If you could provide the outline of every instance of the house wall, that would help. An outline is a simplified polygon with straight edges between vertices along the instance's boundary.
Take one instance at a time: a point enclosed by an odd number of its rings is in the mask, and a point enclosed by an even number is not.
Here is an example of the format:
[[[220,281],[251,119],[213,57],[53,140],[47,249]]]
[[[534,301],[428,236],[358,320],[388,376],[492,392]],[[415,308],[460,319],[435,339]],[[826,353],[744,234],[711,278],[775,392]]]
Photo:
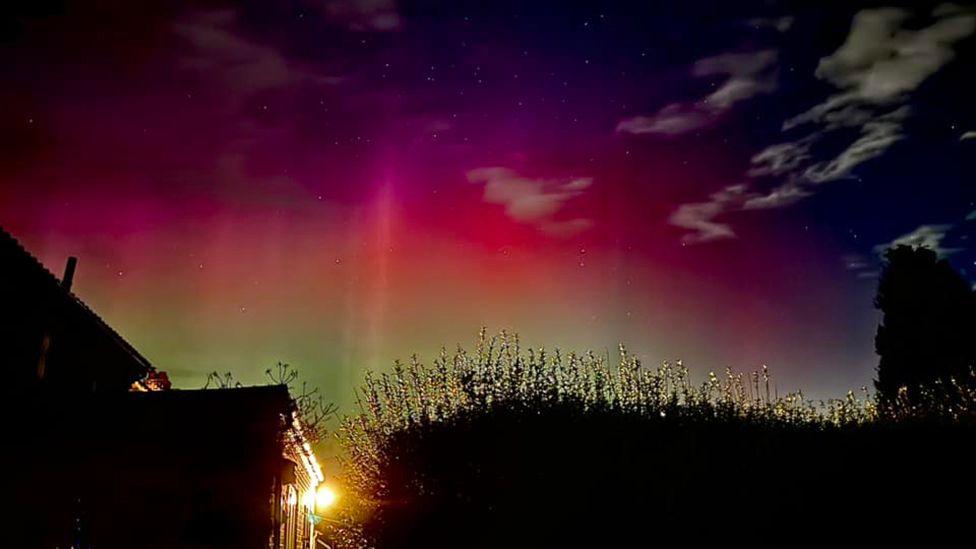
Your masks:
[[[282,417],[289,403],[285,389],[258,390],[178,391],[132,394],[116,399],[36,402],[34,408],[20,410],[27,420],[18,431],[18,452],[7,470],[16,471],[11,501],[19,505],[6,518],[15,517],[21,529],[5,531],[5,541],[17,547],[75,547],[79,549],[155,548],[268,549],[275,523],[272,506],[275,479],[282,475],[284,423]],[[300,525],[294,532],[292,544],[280,547],[308,547],[308,537]],[[297,526],[308,517],[296,507],[294,515]]]

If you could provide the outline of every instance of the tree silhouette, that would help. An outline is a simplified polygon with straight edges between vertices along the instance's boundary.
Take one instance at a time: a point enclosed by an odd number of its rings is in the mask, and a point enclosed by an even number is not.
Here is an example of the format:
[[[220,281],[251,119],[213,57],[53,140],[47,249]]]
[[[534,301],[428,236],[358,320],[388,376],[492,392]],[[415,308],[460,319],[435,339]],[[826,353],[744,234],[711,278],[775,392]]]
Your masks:
[[[961,382],[971,380],[970,369],[976,360],[976,299],[967,281],[958,274],[945,259],[941,259],[929,248],[900,245],[885,251],[886,264],[880,278],[875,306],[884,314],[875,338],[875,349],[880,358],[875,386],[882,400],[890,401],[897,396],[900,388],[905,387],[904,397],[912,401],[918,397],[918,387],[952,379]]]

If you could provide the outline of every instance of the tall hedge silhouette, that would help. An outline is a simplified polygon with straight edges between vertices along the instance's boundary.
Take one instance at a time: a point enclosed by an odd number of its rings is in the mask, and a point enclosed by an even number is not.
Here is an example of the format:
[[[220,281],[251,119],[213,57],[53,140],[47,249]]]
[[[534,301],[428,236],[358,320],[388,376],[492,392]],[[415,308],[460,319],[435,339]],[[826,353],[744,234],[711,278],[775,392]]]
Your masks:
[[[976,476],[968,474],[976,448],[976,393],[961,392],[951,405],[878,407],[873,399],[850,392],[843,398],[816,403],[797,393],[777,394],[767,372],[710,374],[699,384],[681,362],[649,367],[621,347],[618,362],[602,353],[565,353],[557,349],[524,347],[512,333],[490,338],[482,331],[475,350],[444,351],[430,364],[416,356],[379,375],[368,373],[359,389],[360,413],[344,418],[336,433],[342,449],[340,490],[346,495],[319,526],[330,546],[338,549],[584,547],[680,547],[740,539],[759,546],[797,539],[797,533],[865,533],[874,539],[937,531],[966,533],[976,492]]]
[[[875,305],[883,314],[875,339],[875,349],[880,358],[875,385],[880,399],[890,401],[897,397],[900,387],[906,387],[903,397],[911,401],[918,398],[918,388],[941,382],[971,380],[970,369],[976,362],[976,298],[967,281],[960,276],[945,259],[940,259],[934,250],[926,248],[901,245],[885,251],[886,264],[880,278]]]

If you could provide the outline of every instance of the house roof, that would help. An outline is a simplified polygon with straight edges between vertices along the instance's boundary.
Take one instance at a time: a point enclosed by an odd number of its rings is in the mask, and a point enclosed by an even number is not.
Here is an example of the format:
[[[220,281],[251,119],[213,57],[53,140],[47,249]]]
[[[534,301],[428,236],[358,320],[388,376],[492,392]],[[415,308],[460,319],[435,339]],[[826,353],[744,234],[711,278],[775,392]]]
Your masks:
[[[287,414],[292,406],[287,387],[282,385],[265,385],[219,389],[177,389],[155,392],[136,392],[120,395],[121,399],[151,407],[155,406],[161,408],[172,406],[187,410],[190,415],[196,413],[195,407],[204,408],[247,408],[262,407],[271,409],[280,414]]]
[[[0,258],[4,258],[4,269],[20,269],[44,286],[44,292],[61,300],[71,312],[106,336],[115,346],[129,356],[136,365],[142,370],[144,375],[155,370],[149,361],[76,295],[62,287],[61,281],[52,273],[11,234],[0,226]]]
[[[221,426],[227,424],[226,419],[232,419],[234,423],[248,422],[247,418],[259,417],[280,417],[286,420],[288,438],[283,441],[297,463],[304,468],[312,485],[324,481],[324,475],[309,442],[305,437],[301,422],[286,385],[267,385],[218,389],[174,390],[154,392],[137,392],[122,394],[106,401],[108,410],[125,410],[129,421],[137,422],[141,427],[164,425],[185,430],[189,424]]]

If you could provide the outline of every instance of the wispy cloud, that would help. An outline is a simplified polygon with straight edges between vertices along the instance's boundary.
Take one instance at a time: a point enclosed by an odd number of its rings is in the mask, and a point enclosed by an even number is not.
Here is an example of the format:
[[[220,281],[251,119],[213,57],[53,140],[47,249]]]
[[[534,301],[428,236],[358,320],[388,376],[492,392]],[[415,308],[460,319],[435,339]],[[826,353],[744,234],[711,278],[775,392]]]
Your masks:
[[[652,134],[675,135],[684,133],[710,125],[737,103],[762,93],[769,93],[776,90],[776,68],[777,50],[763,50],[749,53],[728,53],[699,60],[692,67],[692,74],[697,77],[724,75],[729,76],[715,91],[695,102],[669,104],[650,116],[643,115],[621,120],[616,127],[618,132],[637,134]]]
[[[845,269],[854,273],[857,278],[862,279],[873,279],[879,276],[877,261],[859,254],[847,254],[842,256],[842,259]]]
[[[821,59],[815,73],[816,77],[833,85],[838,90],[820,103],[784,122],[783,132],[806,131],[793,140],[771,145],[753,156],[747,175],[753,179],[734,200],[723,202],[713,217],[727,211],[777,208],[788,206],[816,193],[820,185],[851,177],[854,170],[863,163],[881,157],[897,142],[905,138],[903,123],[912,114],[908,102],[913,91],[955,57],[954,45],[976,31],[976,12],[947,4],[931,11],[929,25],[914,30],[906,27],[913,14],[903,9],[889,8],[863,10],[854,17],[850,31],[844,43],[833,53]],[[827,135],[839,130],[856,133],[856,137],[834,156],[825,159],[818,155],[817,147]],[[680,205],[677,211],[687,211],[684,206],[698,206],[702,204]],[[771,187],[761,182],[770,180],[775,182]]]
[[[854,105],[886,106],[900,103],[923,82],[955,57],[954,44],[973,33],[976,28],[976,17],[972,12],[948,5],[942,5],[932,12],[933,24],[917,30],[903,28],[913,13],[899,8],[887,8],[864,10],[855,15],[850,32],[844,44],[833,54],[821,59],[815,76],[836,86],[840,91],[809,110],[787,121],[783,126],[787,128],[808,122],[819,122],[832,113],[836,113]]]
[[[788,206],[796,203],[813,194],[802,185],[795,182],[790,182],[778,186],[770,192],[763,194],[751,193],[742,204],[742,209],[747,210],[751,210],[774,209]]]
[[[882,156],[893,144],[904,138],[903,124],[911,112],[907,102],[913,91],[954,57],[953,45],[976,31],[976,13],[942,5],[930,14],[933,21],[929,26],[916,30],[902,28],[912,15],[909,11],[893,8],[864,10],[855,15],[848,37],[838,50],[820,60],[815,75],[835,86],[840,90],[808,110],[784,122],[784,132],[806,126],[807,134],[797,142],[773,145],[753,158],[754,167],[749,173],[752,177],[785,176],[786,180],[757,201],[784,207],[796,201],[775,200],[785,195],[812,194],[816,185],[849,177],[855,168],[866,161]],[[843,128],[859,130],[859,136],[834,158],[815,161],[810,149],[828,133]]]
[[[939,224],[937,225],[922,225],[910,232],[896,238],[890,242],[881,244],[874,248],[875,253],[882,254],[889,248],[904,245],[915,247],[926,247],[936,252],[941,257],[945,257],[959,251],[959,248],[949,248],[943,247],[942,243],[952,226],[948,224]]]
[[[811,148],[814,139],[810,136],[796,142],[782,143],[770,146],[753,156],[751,160],[752,168],[747,172],[750,177],[779,176],[794,173],[812,159]]]
[[[968,131],[964,133],[963,133],[961,137],[960,136],[960,141],[965,140],[972,139],[976,138],[976,131]]]
[[[234,98],[244,98],[263,91],[282,88],[305,82],[333,84],[340,80],[335,77],[324,76],[290,61],[275,47],[253,41],[241,33],[237,26],[238,14],[232,10],[194,13],[191,17],[182,20],[175,25],[175,32],[192,46],[192,51],[180,61],[182,68],[198,72],[221,83]]]
[[[869,267],[870,265],[867,258],[859,254],[848,254],[841,257],[846,269],[854,271],[863,269]]]
[[[652,134],[677,135],[706,126],[715,118],[711,112],[697,104],[690,105],[674,103],[666,106],[653,116],[647,116],[641,115],[622,120],[618,124],[616,128],[618,132],[637,134]]]
[[[582,194],[592,183],[592,178],[542,179],[525,177],[508,168],[500,167],[485,167],[469,171],[466,176],[470,182],[484,185],[484,202],[502,205],[508,217],[515,221],[534,226],[544,233],[554,236],[565,237],[572,236],[589,228],[592,224],[591,220],[583,218],[563,220],[555,218],[567,201]]]
[[[706,202],[683,204],[669,217],[669,222],[673,225],[694,231],[683,235],[682,243],[691,244],[734,238],[736,234],[730,225],[713,221],[716,217],[725,211],[729,205],[739,203],[745,190],[745,185],[733,185],[711,195]]]
[[[883,155],[895,142],[900,140],[904,137],[902,133],[902,124],[910,112],[907,106],[898,109],[872,119],[862,125],[859,137],[833,159],[814,163],[808,166],[803,173],[803,178],[813,184],[823,183],[840,179],[847,177],[855,167],[869,160]]]

